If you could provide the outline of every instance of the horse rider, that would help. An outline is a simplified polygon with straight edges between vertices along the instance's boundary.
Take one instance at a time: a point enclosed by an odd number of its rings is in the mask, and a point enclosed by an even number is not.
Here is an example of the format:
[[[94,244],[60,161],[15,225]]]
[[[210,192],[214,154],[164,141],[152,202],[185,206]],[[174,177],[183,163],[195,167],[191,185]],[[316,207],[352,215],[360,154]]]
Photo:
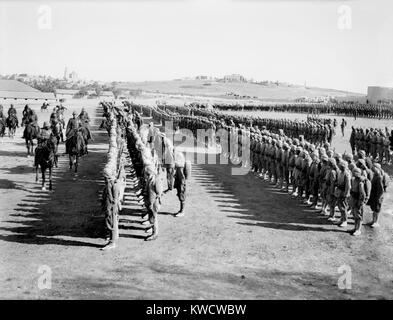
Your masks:
[[[90,119],[88,113],[84,110],[86,109],[82,108],[81,112],[78,117],[84,125],[84,123],[89,123],[90,121]]]
[[[34,110],[33,110],[29,108],[29,113],[27,115],[26,119],[26,123],[34,127],[37,133],[40,129],[38,123],[38,117]],[[25,138],[23,132],[23,137],[21,138]]]
[[[41,149],[45,146],[46,146],[49,139],[51,138],[52,132],[51,128],[49,123],[45,121],[41,130],[37,137],[37,146],[35,150],[35,154],[37,154],[38,151],[37,150]],[[36,164],[33,165],[36,166]]]
[[[8,116],[10,117],[14,116],[16,119],[17,115],[17,112],[13,105],[14,104],[11,104],[9,109],[8,110]]]
[[[3,108],[0,104],[0,124],[2,124],[2,128],[4,128],[1,130],[5,130],[6,124],[6,118],[4,114],[3,113]],[[0,132],[0,135],[4,133],[2,132]]]
[[[50,123],[53,135],[55,135],[57,139],[61,141],[62,143],[64,142],[64,138],[62,129],[62,125],[61,121],[57,118],[51,118],[50,121]]]
[[[42,128],[41,127],[40,133],[37,138],[38,142],[38,146],[45,144],[46,141],[51,138],[52,132],[49,122],[45,121]]]
[[[58,113],[58,109],[56,109],[56,106],[53,110],[53,111],[50,116],[50,121],[52,124],[52,125],[56,124],[54,123],[57,122],[59,118]]]
[[[3,107],[4,106],[0,105],[0,121],[3,120],[5,124],[5,116],[3,112]]]
[[[27,120],[27,119],[30,114],[31,110],[28,105],[29,104],[26,104],[23,111],[22,112],[22,118]]]
[[[73,134],[74,130],[78,129],[80,124],[80,120],[77,116],[77,114],[75,110],[72,114],[73,116],[74,117],[70,118],[67,124],[66,133],[66,139],[67,139]]]
[[[90,119],[88,113],[84,110],[86,109],[82,108],[81,112],[78,117],[80,121],[80,123],[84,126],[87,131],[87,136],[86,140],[93,140],[91,134],[89,126]]]

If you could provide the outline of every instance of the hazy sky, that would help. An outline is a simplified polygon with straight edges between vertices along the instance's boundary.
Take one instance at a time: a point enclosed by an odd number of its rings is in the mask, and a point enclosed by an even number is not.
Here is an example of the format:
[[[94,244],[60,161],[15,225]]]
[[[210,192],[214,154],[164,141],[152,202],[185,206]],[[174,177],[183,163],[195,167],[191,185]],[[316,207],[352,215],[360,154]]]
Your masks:
[[[147,80],[163,80],[203,74],[215,76],[236,73],[259,80],[276,80],[302,84],[307,80],[307,85],[356,91],[365,93],[368,85],[393,86],[393,0],[369,1],[325,1],[201,0],[171,1],[135,0],[114,2],[105,0],[75,1],[0,1],[0,74],[17,73],[44,74],[62,76],[65,65],[83,78],[109,81],[116,80],[142,81]],[[351,7],[351,29],[339,29],[338,22],[343,16],[338,9],[343,5]],[[51,7],[51,29],[42,29],[48,25],[47,16],[38,10],[42,4]]]

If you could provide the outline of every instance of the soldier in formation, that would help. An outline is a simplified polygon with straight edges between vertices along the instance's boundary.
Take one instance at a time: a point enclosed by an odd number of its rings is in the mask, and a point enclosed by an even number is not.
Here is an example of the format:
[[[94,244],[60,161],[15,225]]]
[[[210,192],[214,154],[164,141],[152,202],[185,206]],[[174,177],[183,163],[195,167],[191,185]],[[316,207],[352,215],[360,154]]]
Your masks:
[[[388,183],[388,177],[379,164],[371,161],[363,150],[359,151],[355,158],[350,154],[343,154],[335,153],[328,144],[318,148],[314,145],[304,140],[294,139],[284,136],[279,136],[266,130],[256,134],[254,129],[251,135],[252,170],[262,178],[298,198],[302,202],[310,205],[313,209],[317,209],[318,203],[322,203],[319,213],[326,216],[328,220],[346,229],[348,213],[352,211],[355,221],[355,228],[350,232],[356,236],[361,234],[360,228],[365,204],[369,205],[373,212],[372,227],[377,227],[379,214]],[[340,214],[337,218],[336,209]]]
[[[347,153],[341,154],[334,151],[328,138],[330,133],[322,135],[322,141],[313,142],[306,139],[299,128],[304,129],[299,123],[283,119],[259,119],[243,117],[236,117],[220,114],[215,118],[216,114],[205,110],[193,110],[194,116],[187,116],[177,113],[156,110],[152,114],[153,118],[169,120],[173,120],[179,128],[188,128],[194,133],[199,129],[203,129],[206,123],[214,123],[217,129],[222,128],[229,131],[229,144],[243,143],[237,136],[233,139],[233,134],[250,136],[250,168],[257,175],[273,185],[289,193],[303,203],[308,204],[320,214],[324,215],[329,220],[342,228],[346,228],[349,213],[353,214],[355,221],[355,226],[351,233],[355,236],[360,235],[365,204],[369,205],[373,212],[373,218],[372,227],[377,227],[384,193],[388,184],[388,177],[379,164],[372,161],[371,151],[364,151],[366,138],[355,137],[355,155]],[[237,153],[232,153],[232,149],[239,150],[230,146],[228,157],[233,158],[239,157]],[[293,130],[292,136],[286,135],[286,130]],[[376,153],[378,157],[380,149],[376,146]],[[201,113],[209,115],[204,117]],[[269,126],[274,129],[269,130]]]
[[[393,109],[391,103],[379,103],[375,104],[354,102],[328,102],[326,103],[302,103],[282,104],[268,105],[270,104],[260,105],[249,105],[227,104],[214,104],[213,106],[214,110],[225,111],[229,110],[240,111],[258,111],[281,112],[301,113],[318,115],[321,114],[331,114],[354,117],[356,121],[356,117],[364,117],[378,119],[393,119]]]
[[[353,153],[357,150],[364,150],[367,156],[376,162],[390,164],[391,162],[391,154],[393,137],[386,127],[384,131],[383,129],[369,128],[364,130],[363,128],[356,128],[352,127],[352,130],[350,138],[350,143]]]

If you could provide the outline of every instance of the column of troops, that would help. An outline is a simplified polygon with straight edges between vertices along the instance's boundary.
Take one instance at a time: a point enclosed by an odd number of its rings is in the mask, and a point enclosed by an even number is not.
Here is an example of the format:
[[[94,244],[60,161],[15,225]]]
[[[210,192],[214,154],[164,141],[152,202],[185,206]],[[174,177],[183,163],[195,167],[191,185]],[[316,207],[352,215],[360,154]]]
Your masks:
[[[278,104],[251,105],[227,104],[214,104],[213,107],[216,110],[225,111],[229,110],[240,111],[258,111],[281,112],[316,114],[332,114],[356,117],[361,117],[391,119],[393,118],[393,105],[385,103],[373,104],[368,103],[346,102],[338,102],[331,103],[300,103]],[[204,108],[205,106],[199,104],[198,108]]]
[[[393,151],[393,130],[389,133],[388,128],[382,129],[372,128],[368,128],[364,130],[363,128],[356,128],[352,127],[350,139],[350,145],[353,153],[359,150],[364,150],[367,156],[371,158],[374,161],[382,163],[391,164],[391,151]]]
[[[221,115],[221,119],[201,119],[201,117],[185,117],[167,114],[167,119],[176,121],[179,126],[194,130],[200,128],[201,124],[213,122],[217,129],[224,128],[233,134],[251,136],[249,144],[251,155],[250,164],[251,170],[260,177],[295,197],[300,201],[306,203],[340,227],[346,228],[349,212],[353,215],[355,222],[354,229],[350,231],[352,235],[356,236],[360,235],[365,205],[369,205],[373,213],[372,227],[378,227],[378,219],[389,179],[379,163],[373,162],[364,149],[359,149],[355,155],[348,153],[341,154],[334,151],[327,141],[318,144],[306,140],[301,134],[296,138],[285,135],[283,129],[278,133],[272,132],[263,125],[259,128],[254,119]],[[242,144],[241,139],[230,139],[230,144],[237,143]],[[264,119],[269,123],[286,124],[292,122],[277,122]],[[340,211],[340,216],[336,218],[336,208]],[[231,158],[240,156],[229,152]],[[246,120],[243,124],[240,120]]]
[[[147,127],[143,126],[142,115],[148,112],[153,118],[158,117],[158,113],[149,107],[132,105],[128,103],[124,104],[127,109],[121,110],[108,103],[102,103],[104,110],[104,114],[110,122],[111,112],[116,116],[118,125],[117,129],[119,132],[117,137],[125,136],[132,166],[130,170],[131,178],[136,181],[134,188],[138,201],[143,203],[146,212],[141,213],[143,224],[147,226],[146,232],[150,234],[144,240],[155,240],[158,236],[158,226],[157,215],[161,205],[163,195],[173,190],[177,190],[177,194],[180,204],[180,210],[173,216],[182,217],[185,213],[186,187],[186,180],[191,176],[191,165],[186,160],[182,152],[177,150],[166,136],[153,126]],[[115,247],[115,243],[113,242],[105,246],[105,250]],[[166,183],[164,177],[164,172],[166,172]]]
[[[360,235],[364,212],[366,205],[370,206],[372,213],[372,220],[371,227],[379,227],[378,220],[385,193],[389,183],[389,178],[379,163],[374,163],[364,150],[359,150],[355,156],[349,153],[335,153],[328,142],[319,147],[312,143],[307,141],[302,137],[293,139],[283,134],[272,133],[263,126],[261,131],[255,126],[242,129],[243,133],[248,131],[251,137],[250,146],[251,157],[250,161],[251,170],[261,178],[290,194],[301,202],[309,205],[321,215],[326,216],[328,220],[342,228],[346,228],[349,212],[353,215],[355,222],[354,228],[349,232],[355,236]],[[340,216],[336,218],[336,208],[340,211]],[[231,158],[239,156],[229,153]],[[235,143],[240,140],[233,139]]]

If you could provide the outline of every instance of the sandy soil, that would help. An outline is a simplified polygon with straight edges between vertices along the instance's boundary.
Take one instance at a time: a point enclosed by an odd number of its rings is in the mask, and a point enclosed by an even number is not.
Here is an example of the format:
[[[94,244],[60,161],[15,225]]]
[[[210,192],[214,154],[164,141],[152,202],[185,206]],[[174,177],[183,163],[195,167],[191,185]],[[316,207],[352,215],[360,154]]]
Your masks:
[[[289,197],[273,188],[250,173],[243,176],[231,176],[231,166],[217,164],[195,165],[189,182],[186,217],[176,218],[171,215],[179,210],[175,193],[165,195],[159,219],[160,231],[158,241],[144,242],[144,228],[140,223],[141,206],[137,204],[130,185],[127,191],[126,204],[122,213],[119,246],[115,250],[104,252],[99,250],[103,243],[102,232],[103,219],[99,209],[99,198],[102,187],[102,169],[108,147],[106,133],[93,130],[94,141],[90,146],[88,155],[82,159],[78,174],[68,171],[68,158],[62,156],[54,175],[54,192],[42,192],[39,184],[34,182],[33,159],[27,157],[20,129],[14,141],[4,137],[0,143],[0,282],[0,298],[19,299],[91,299],[95,298],[152,299],[325,299],[330,298],[347,299],[370,298],[376,299],[393,298],[393,286],[391,268],[393,264],[392,221],[392,201],[389,190],[381,220],[381,229],[375,230],[365,227],[362,237],[354,238]],[[351,266],[352,273],[352,289],[340,290],[337,285],[340,275],[338,268],[343,265]],[[52,289],[39,289],[39,267],[51,267]],[[95,116],[96,101],[82,101],[91,116]],[[74,108],[80,110],[81,102],[75,102],[67,112],[67,118]],[[50,115],[39,113],[40,121],[46,120]],[[366,222],[370,220],[370,212],[366,213]],[[348,141],[337,141],[338,147]],[[101,121],[98,117],[92,120],[97,124]],[[59,151],[64,152],[64,144]]]

